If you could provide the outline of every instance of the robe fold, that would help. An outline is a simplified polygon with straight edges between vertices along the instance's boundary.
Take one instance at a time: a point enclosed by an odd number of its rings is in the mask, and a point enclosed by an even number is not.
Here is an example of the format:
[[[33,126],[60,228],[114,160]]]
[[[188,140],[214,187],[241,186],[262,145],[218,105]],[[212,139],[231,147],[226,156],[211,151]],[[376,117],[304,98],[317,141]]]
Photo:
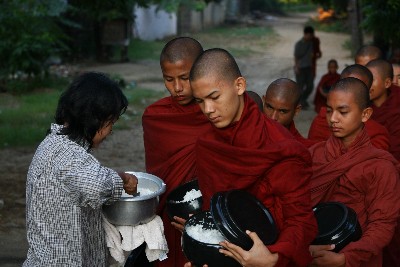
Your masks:
[[[357,214],[362,230],[362,235],[361,239],[346,246],[341,252],[345,254],[346,260],[346,267],[360,266],[365,267],[382,267],[382,249],[390,242],[396,226],[400,207],[400,184],[399,177],[400,165],[389,152],[373,147],[367,133],[364,128],[347,150],[340,139],[332,136],[325,142],[318,143],[310,148],[313,161],[313,175],[311,181],[311,195],[313,204],[330,201],[338,201],[353,209]]]
[[[400,160],[400,88],[394,85],[392,85],[388,90],[388,97],[384,103],[379,107],[372,105],[373,113],[371,118],[381,124],[386,128],[389,133],[389,142],[390,146],[389,150],[397,160]]]
[[[321,79],[316,88],[315,98],[314,99],[315,110],[318,114],[321,108],[326,106],[326,97],[321,94],[320,89],[321,88],[330,88],[334,83],[340,79],[340,75],[337,73],[331,74],[333,73],[327,73],[321,77]]]
[[[181,106],[169,96],[158,101],[146,108],[142,119],[145,154],[146,171],[159,177],[166,183],[166,192],[160,196],[160,202],[158,210],[158,214],[162,217],[164,225],[164,230],[169,249],[168,259],[155,263],[159,266],[171,267],[182,266],[188,261],[184,256],[181,247],[181,236],[180,232],[173,228],[166,212],[165,205],[166,198],[171,191],[181,184],[196,178],[195,151],[195,145],[199,135],[211,128],[209,121],[204,115],[197,104],[193,103],[186,106]]]
[[[386,128],[375,120],[369,119],[365,124],[365,128],[370,138],[372,145],[379,149],[389,150],[389,134]],[[318,115],[313,120],[309,130],[308,137],[310,140],[321,141],[325,141],[331,136],[331,132],[328,125],[326,118],[326,114],[327,110],[326,107],[322,107]]]
[[[311,158],[306,148],[292,137],[286,128],[262,114],[254,102],[249,100],[245,93],[244,98],[244,109],[239,121],[223,129],[214,128],[199,138],[196,149],[197,157],[197,172],[199,180],[199,185],[203,195],[204,209],[209,209],[211,196],[219,191],[239,189],[248,191],[261,201],[269,210],[272,214],[280,232],[277,242],[267,247],[272,252],[280,254],[277,266],[307,266],[310,262],[311,258],[308,248],[309,244],[316,236],[317,228],[310,201],[309,180],[311,173]]]
[[[303,137],[298,131],[295,125],[294,121],[293,120],[289,128],[289,131],[297,141],[301,143],[306,147],[308,148],[317,143],[318,141],[308,139]]]

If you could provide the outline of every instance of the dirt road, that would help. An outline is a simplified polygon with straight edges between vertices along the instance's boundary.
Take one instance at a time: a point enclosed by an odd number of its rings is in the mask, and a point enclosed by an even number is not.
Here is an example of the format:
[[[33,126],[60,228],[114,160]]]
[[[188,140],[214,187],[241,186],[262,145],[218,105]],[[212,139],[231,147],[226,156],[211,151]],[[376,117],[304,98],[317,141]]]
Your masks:
[[[27,247],[25,225],[25,181],[28,168],[34,152],[35,148],[1,149],[0,151],[0,266],[8,267],[21,266],[26,255]],[[275,79],[282,77],[294,78],[292,69],[293,65],[293,48],[296,41],[301,38],[303,26],[308,18],[307,14],[281,18],[270,17],[264,23],[272,25],[278,35],[272,45],[265,48],[265,52],[261,56],[246,58],[239,58],[238,60],[242,73],[247,79],[249,89],[257,92],[262,96],[267,85]],[[140,124],[132,125],[132,129],[116,131],[113,135],[99,150],[95,152],[95,156],[106,166],[123,170],[133,170],[144,171],[144,157],[143,152],[142,129]],[[154,61],[144,61],[146,62],[119,64],[92,67],[87,69],[113,73],[117,73],[129,81],[135,80],[140,87],[164,90],[158,63]],[[329,59],[334,58],[338,60],[340,67],[339,71],[347,64],[351,64],[348,51],[343,50],[342,45],[348,36],[340,34],[316,32],[321,41],[322,57],[318,62],[316,83],[326,71],[326,64]],[[316,115],[311,110],[301,112],[296,121],[299,131],[306,136],[311,119]],[[1,200],[4,200],[4,206],[1,205]]]

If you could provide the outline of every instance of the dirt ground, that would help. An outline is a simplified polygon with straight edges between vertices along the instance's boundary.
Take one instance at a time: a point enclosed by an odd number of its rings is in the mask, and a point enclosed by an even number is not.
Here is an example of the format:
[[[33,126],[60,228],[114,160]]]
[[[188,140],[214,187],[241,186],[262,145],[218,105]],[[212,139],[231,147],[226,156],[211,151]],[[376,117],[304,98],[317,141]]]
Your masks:
[[[35,146],[30,148],[6,149],[0,150],[0,266],[8,267],[21,266],[26,256],[27,246],[25,224],[25,188],[26,174],[35,150]],[[278,35],[272,44],[266,47],[262,55],[238,59],[239,66],[248,83],[248,89],[255,91],[261,95],[265,93],[266,86],[274,80],[281,77],[294,79],[293,68],[293,48],[296,41],[301,38],[303,26],[310,14],[301,14],[288,17],[268,17],[264,23],[272,25]],[[128,130],[118,130],[93,154],[106,166],[121,170],[127,170],[144,171],[144,154],[141,125],[138,123]],[[161,78],[158,62],[154,61],[143,61],[141,62],[94,66],[85,68],[85,70],[93,70],[119,74],[129,82],[134,80],[140,88],[149,88],[165,90]],[[318,60],[316,83],[326,71],[326,65],[329,59],[334,58],[339,61],[339,72],[348,64],[352,64],[352,60],[349,56],[349,51],[343,49],[342,45],[349,37],[343,34],[316,32],[321,41],[322,58]],[[311,110],[302,111],[296,119],[297,126],[302,134],[306,136],[312,119],[316,114]],[[313,94],[308,101],[312,104]]]

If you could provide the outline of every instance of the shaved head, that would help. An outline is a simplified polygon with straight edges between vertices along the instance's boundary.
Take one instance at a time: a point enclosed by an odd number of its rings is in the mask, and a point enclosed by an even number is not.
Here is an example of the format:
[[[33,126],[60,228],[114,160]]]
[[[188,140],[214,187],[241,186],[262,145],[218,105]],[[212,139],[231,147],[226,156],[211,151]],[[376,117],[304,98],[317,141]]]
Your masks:
[[[268,98],[276,98],[283,99],[289,103],[294,106],[296,106],[299,104],[301,95],[301,90],[297,83],[289,79],[285,78],[281,78],[272,82],[268,87],[265,96]]]
[[[173,63],[184,60],[194,62],[199,55],[203,52],[203,48],[201,44],[196,40],[192,38],[188,37],[178,37],[168,42],[164,47],[161,53],[160,58],[160,64],[166,61]]]
[[[370,105],[369,89],[367,87],[364,82],[356,78],[350,77],[346,78],[341,79],[333,85],[328,95],[334,92],[338,92],[339,91],[353,94],[356,103],[361,110],[363,110],[369,107]]]
[[[382,80],[384,80],[388,78],[391,80],[393,79],[393,68],[392,64],[385,60],[381,59],[377,59],[377,60],[370,61],[366,66],[368,68],[374,68],[380,76]]]
[[[191,82],[202,78],[206,76],[230,82],[236,80],[237,78],[242,76],[238,66],[235,60],[231,54],[227,51],[223,49],[219,48],[213,48],[205,51],[199,56],[193,65],[190,75],[190,80]]]
[[[356,78],[364,82],[368,88],[370,88],[372,84],[373,80],[373,76],[371,72],[367,67],[358,64],[355,64],[348,66],[342,71],[340,79],[351,77]]]
[[[365,66],[369,61],[377,59],[381,59],[383,55],[382,56],[382,52],[378,47],[371,45],[367,45],[362,47],[357,51],[355,58],[355,63]]]

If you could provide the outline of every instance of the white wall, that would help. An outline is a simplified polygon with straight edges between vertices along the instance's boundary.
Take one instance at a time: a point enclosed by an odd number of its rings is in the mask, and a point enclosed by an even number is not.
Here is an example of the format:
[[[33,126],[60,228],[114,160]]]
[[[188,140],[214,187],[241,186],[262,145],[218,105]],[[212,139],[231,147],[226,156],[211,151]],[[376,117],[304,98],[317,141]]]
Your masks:
[[[170,14],[162,10],[156,11],[156,6],[153,5],[147,8],[136,7],[134,11],[135,21],[133,27],[133,36],[142,40],[146,40],[148,41],[152,40],[161,39],[165,37],[177,34],[177,18],[176,14]]]

